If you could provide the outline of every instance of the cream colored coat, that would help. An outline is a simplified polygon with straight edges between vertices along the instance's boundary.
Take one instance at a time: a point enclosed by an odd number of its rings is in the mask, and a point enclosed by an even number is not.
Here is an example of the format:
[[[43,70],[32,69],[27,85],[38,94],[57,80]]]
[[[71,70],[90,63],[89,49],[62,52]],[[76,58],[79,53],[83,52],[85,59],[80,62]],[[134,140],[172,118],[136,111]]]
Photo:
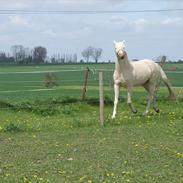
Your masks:
[[[117,61],[115,64],[115,69],[113,77],[114,81],[114,91],[115,95],[114,102],[114,108],[112,118],[115,118],[119,95],[119,90],[121,86],[126,88],[127,90],[128,97],[127,102],[131,108],[132,112],[136,113],[137,111],[134,106],[133,106],[131,97],[134,85],[135,86],[143,86],[148,92],[149,93],[148,102],[146,109],[144,113],[146,115],[149,111],[151,103],[153,102],[153,107],[156,112],[160,112],[156,105],[155,97],[155,93],[156,87],[160,78],[162,78],[169,91],[170,95],[171,98],[175,98],[175,95],[173,91],[170,83],[166,75],[162,69],[158,64],[151,60],[146,59],[134,62],[129,62],[128,57],[125,47],[124,41],[122,42],[114,42],[115,46],[115,50],[117,57]]]

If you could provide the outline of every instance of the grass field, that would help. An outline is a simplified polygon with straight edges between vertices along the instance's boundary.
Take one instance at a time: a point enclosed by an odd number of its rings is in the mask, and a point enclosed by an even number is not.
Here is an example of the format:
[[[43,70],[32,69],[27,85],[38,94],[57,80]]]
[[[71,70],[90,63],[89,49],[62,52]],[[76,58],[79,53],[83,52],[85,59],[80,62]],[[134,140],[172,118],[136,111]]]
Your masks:
[[[86,65],[42,66],[31,66],[1,67],[0,72],[1,77],[0,82],[0,161],[0,182],[5,183],[97,183],[121,183],[125,182],[138,183],[183,183],[183,95],[181,87],[183,85],[182,78],[183,65],[176,65],[177,72],[167,72],[174,86],[180,86],[175,88],[180,100],[176,102],[166,100],[168,93],[165,88],[160,88],[158,92],[158,105],[161,111],[158,115],[153,111],[146,117],[142,115],[144,109],[146,104],[146,96],[144,91],[138,87],[134,93],[134,103],[138,110],[138,114],[132,115],[126,103],[126,94],[124,89],[121,94],[117,117],[115,120],[111,120],[111,116],[113,104],[113,93],[110,80],[112,72],[105,72],[105,126],[101,128],[98,122],[98,100],[97,73],[94,69],[105,69],[110,70],[114,65],[100,65],[88,65],[91,69],[88,85],[87,97],[86,101],[80,101],[81,95],[83,72],[76,71],[72,72],[65,72],[65,70],[72,70],[85,69]],[[59,79],[59,86],[52,88],[45,88],[45,74],[48,71],[59,71],[55,73]],[[171,64],[166,66],[167,71],[171,71]]]
[[[107,96],[113,97],[112,77],[114,66],[114,64],[85,64],[81,65],[79,64],[77,65],[53,65],[31,66],[2,66],[0,69],[0,99],[10,102],[20,102],[41,99],[49,98],[54,97],[61,97],[63,98],[68,97],[81,98],[82,85],[84,76],[84,72],[88,66],[90,69],[88,81],[88,97],[98,97],[98,70],[104,70],[104,85],[109,88],[106,93]],[[166,70],[168,76],[174,87],[183,87],[182,77],[183,79],[183,64],[168,64],[163,66]],[[56,78],[57,86],[53,88],[49,88],[45,87],[46,79],[46,75],[49,73],[53,73]],[[171,68],[175,68],[176,66],[176,71],[171,71]]]

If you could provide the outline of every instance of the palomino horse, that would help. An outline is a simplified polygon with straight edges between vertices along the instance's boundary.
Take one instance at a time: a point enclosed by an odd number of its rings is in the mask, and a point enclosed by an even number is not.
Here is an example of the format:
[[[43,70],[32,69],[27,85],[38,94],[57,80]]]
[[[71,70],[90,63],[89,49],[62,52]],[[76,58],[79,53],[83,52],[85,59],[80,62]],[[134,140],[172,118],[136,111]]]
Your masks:
[[[147,90],[149,94],[148,96],[148,100],[146,108],[144,115],[146,115],[149,111],[152,102],[153,104],[154,111],[155,110],[158,114],[159,110],[156,105],[155,93],[158,82],[161,77],[164,82],[164,83],[167,87],[169,92],[169,96],[171,99],[175,99],[175,95],[173,91],[170,83],[165,73],[162,69],[158,64],[151,60],[146,59],[134,62],[130,62],[126,51],[124,41],[120,42],[118,42],[114,41],[115,48],[115,52],[117,57],[117,61],[115,64],[115,70],[113,75],[114,83],[114,92],[115,96],[114,101],[114,108],[112,118],[115,118],[116,114],[120,88],[121,86],[126,88],[127,90],[127,102],[130,108],[133,113],[137,113],[137,111],[134,106],[133,106],[131,97],[132,95],[133,87],[136,86],[142,86]]]

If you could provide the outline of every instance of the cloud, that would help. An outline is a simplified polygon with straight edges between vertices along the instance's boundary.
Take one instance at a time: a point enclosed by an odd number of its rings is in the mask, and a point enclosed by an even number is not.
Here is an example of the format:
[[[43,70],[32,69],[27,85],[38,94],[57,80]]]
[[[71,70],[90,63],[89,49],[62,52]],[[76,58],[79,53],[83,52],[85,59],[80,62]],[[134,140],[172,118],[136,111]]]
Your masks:
[[[9,16],[9,17],[10,24],[17,25],[15,26],[27,27],[31,27],[31,24],[24,18],[18,15],[13,15],[15,16]]]
[[[163,20],[162,23],[164,25],[175,25],[173,26],[178,25],[183,25],[183,19],[179,17],[171,17],[173,18],[168,18]]]
[[[114,16],[110,18],[109,21],[115,23],[119,23],[128,22],[128,19],[125,17],[118,16]]]
[[[129,30],[133,31],[134,30],[138,32],[139,32],[143,31],[145,27],[148,23],[148,21],[147,20],[143,18],[136,19],[132,20],[134,19],[129,19],[126,17],[118,16],[114,16],[110,18],[109,21],[112,24],[116,24],[112,26],[114,26],[119,27],[124,30]]]
[[[135,20],[133,23],[137,31],[141,31],[144,30],[145,25],[147,24],[147,20],[146,20],[142,18]]]
[[[48,36],[52,38],[57,37],[57,35],[52,29],[48,29],[48,30],[43,31],[43,35],[44,33],[47,37]]]
[[[0,50],[6,48],[8,49],[12,44],[23,44],[29,46],[40,45],[44,45],[54,53],[56,50],[60,51],[66,48],[72,48],[78,52],[86,46],[90,44],[94,46],[101,45],[106,54],[106,58],[110,57],[113,52],[112,43],[112,39],[126,39],[130,45],[134,45],[134,54],[137,53],[137,49],[136,44],[140,42],[142,47],[143,48],[147,48],[147,52],[142,54],[148,53],[148,49],[147,45],[152,41],[161,42],[166,49],[169,50],[168,46],[168,42],[172,43],[173,39],[176,44],[182,45],[182,32],[183,19],[180,14],[180,12],[167,12],[169,13],[146,14],[140,13],[118,14],[120,13],[110,14],[75,15],[57,14],[18,14],[9,15],[9,14],[0,16],[0,39],[2,43],[0,46]],[[164,8],[169,5],[171,6],[165,8],[172,8],[176,4],[181,5],[180,0],[175,0],[175,3],[169,3],[174,1],[171,0],[164,3],[160,1],[150,1],[147,3],[143,0],[138,0],[138,4],[127,0],[58,0],[5,0],[7,1],[0,0],[1,5],[1,9],[41,10],[109,10],[113,11],[118,10],[136,10],[138,5],[139,9],[157,9],[157,7]],[[158,43],[157,50],[158,52],[160,48]],[[149,53],[153,50],[149,48]],[[178,55],[182,54],[182,50]]]
[[[6,23],[1,23],[0,26],[0,32],[2,32],[6,31],[7,27]]]

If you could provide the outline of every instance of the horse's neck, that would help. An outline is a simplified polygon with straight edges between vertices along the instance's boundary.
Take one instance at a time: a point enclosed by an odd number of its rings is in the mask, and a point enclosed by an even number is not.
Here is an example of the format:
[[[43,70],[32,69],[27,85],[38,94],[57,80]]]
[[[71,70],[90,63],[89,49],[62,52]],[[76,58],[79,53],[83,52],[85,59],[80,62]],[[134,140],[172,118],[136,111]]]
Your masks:
[[[129,71],[130,67],[131,69],[131,64],[129,60],[128,59],[127,54],[124,59],[119,59],[118,57],[118,60],[115,65],[115,68],[118,73],[122,73],[123,72],[124,74],[125,71]]]

